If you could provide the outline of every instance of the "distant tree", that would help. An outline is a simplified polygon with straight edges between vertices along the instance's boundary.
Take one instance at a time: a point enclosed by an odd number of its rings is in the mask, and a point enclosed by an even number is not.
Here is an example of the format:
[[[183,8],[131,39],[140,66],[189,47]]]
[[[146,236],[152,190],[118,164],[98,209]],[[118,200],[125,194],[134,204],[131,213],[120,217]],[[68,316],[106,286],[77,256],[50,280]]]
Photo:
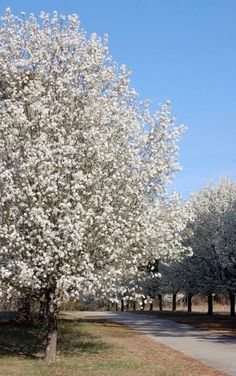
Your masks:
[[[226,291],[230,294],[235,294],[236,284],[236,258],[235,235],[236,213],[236,184],[228,179],[224,178],[217,184],[208,186],[198,193],[192,196],[191,203],[194,219],[189,225],[190,229],[188,240],[188,245],[193,249],[193,256],[188,260],[190,280],[196,285],[198,292],[207,294],[209,303],[208,310],[209,315],[213,312],[212,301],[212,294],[215,292]]]

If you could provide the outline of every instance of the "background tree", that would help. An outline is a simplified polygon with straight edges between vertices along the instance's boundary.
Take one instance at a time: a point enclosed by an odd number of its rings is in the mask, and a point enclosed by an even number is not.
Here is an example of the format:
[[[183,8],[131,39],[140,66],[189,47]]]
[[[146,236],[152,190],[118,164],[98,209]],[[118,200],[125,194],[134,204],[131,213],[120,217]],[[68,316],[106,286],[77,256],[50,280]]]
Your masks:
[[[230,286],[235,280],[232,273],[228,272],[228,281],[227,281],[226,265],[233,265],[233,260],[229,261],[234,252],[235,246],[233,245],[234,229],[232,221],[235,216],[236,184],[224,178],[217,184],[208,186],[198,193],[193,196],[191,201],[195,218],[192,226],[193,235],[190,239],[191,246],[193,250],[193,260],[201,266],[198,280],[199,282],[199,291],[208,294],[209,307],[208,308],[208,313],[213,313],[212,302],[212,294],[223,290],[229,282]],[[228,220],[232,225],[227,227]],[[227,243],[232,245],[228,248]]]
[[[198,193],[194,194],[190,201],[190,205],[193,218],[186,227],[184,241],[185,245],[190,247],[193,253],[191,257],[187,257],[179,263],[173,263],[173,268],[164,270],[164,281],[167,287],[171,289],[171,285],[178,286],[178,281],[181,280],[182,289],[189,297],[188,309],[191,311],[191,297],[197,293],[206,294],[208,297],[208,313],[213,314],[213,293],[227,292],[231,300],[231,314],[234,314],[235,298],[235,240],[235,223],[236,213],[235,209],[236,195],[236,184],[228,179],[223,179],[217,184],[208,186]]]

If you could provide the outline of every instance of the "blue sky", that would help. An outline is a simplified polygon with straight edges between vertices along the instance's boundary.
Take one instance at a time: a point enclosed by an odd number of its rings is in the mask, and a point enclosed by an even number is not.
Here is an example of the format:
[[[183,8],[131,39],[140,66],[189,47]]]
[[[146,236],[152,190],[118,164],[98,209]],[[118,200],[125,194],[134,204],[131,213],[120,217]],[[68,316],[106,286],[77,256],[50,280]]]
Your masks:
[[[186,197],[193,191],[199,190],[205,183],[215,181],[226,174],[236,181],[236,50],[235,46],[236,36],[236,0],[89,0],[43,1],[21,0],[10,1],[1,0],[0,5],[1,14],[9,6],[15,14],[22,10],[37,14],[42,10],[50,12],[54,10],[64,14],[79,13],[82,25],[88,32],[97,32],[100,36],[108,32],[110,53],[119,64],[125,64],[132,69],[132,84],[138,92],[141,99],[147,98],[151,99],[153,109],[157,108],[160,102],[171,99],[173,112],[177,117],[177,122],[185,124],[189,127],[180,144],[180,160],[184,169],[175,178],[173,186]]]

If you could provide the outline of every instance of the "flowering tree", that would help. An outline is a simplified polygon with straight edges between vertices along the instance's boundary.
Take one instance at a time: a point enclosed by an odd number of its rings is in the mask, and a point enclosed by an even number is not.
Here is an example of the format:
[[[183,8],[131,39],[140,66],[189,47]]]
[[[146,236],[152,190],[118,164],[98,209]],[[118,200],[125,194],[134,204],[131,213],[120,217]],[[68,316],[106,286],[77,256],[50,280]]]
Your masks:
[[[224,199],[225,207],[221,214],[221,225],[219,231],[219,235],[218,240],[216,244],[216,251],[218,255],[222,273],[221,275],[222,283],[221,289],[229,294],[230,302],[230,311],[232,316],[236,315],[235,314],[235,304],[236,282],[236,183],[228,180],[223,180],[220,185],[219,190],[221,187],[222,193],[222,201]]]
[[[149,301],[151,305],[153,300],[160,291],[160,286],[164,283],[160,281],[159,266],[159,262],[161,261],[167,264],[177,260],[181,261],[185,256],[190,254],[190,248],[183,245],[183,239],[186,227],[189,222],[191,215],[189,204],[181,202],[179,195],[174,194],[167,199],[169,200],[160,199],[151,206],[156,210],[148,222],[151,220],[155,230],[154,238],[149,239],[149,246],[147,254],[140,254],[134,268],[127,267],[126,263],[117,268],[99,269],[99,285],[95,287],[90,295],[92,297],[100,302],[109,302],[116,303],[121,302],[122,309],[126,303],[135,302],[142,306],[143,299]],[[164,273],[165,283],[174,280],[174,274]],[[147,223],[147,228],[151,224]]]
[[[159,267],[161,277],[159,283],[158,293],[161,294],[172,294],[172,311],[176,311],[176,307],[177,293],[182,292],[184,288],[183,287],[184,283],[183,278],[183,261],[181,260],[175,260],[169,263],[161,263]]]
[[[194,218],[187,231],[187,240],[193,251],[193,256],[187,260],[188,281],[195,285],[198,292],[204,293],[208,294],[209,300],[208,312],[212,314],[212,292],[226,291],[234,297],[236,285],[236,262],[235,234],[236,212],[236,184],[228,179],[223,179],[218,184],[209,186],[192,196],[191,203]],[[183,275],[186,275],[186,271],[183,267]]]
[[[145,264],[160,257],[160,253],[169,252],[164,240],[174,236],[174,230],[165,222],[156,230],[156,223],[161,221],[160,203],[167,184],[178,169],[176,141],[180,138],[183,128],[176,128],[169,112],[169,104],[163,105],[155,115],[151,116],[145,103],[139,105],[134,91],[129,87],[129,71],[123,66],[119,70],[108,54],[106,36],[103,41],[93,33],[87,40],[85,32],[80,30],[78,16],[60,17],[55,13],[51,20],[46,13],[41,13],[41,23],[32,14],[27,20],[23,13],[21,18],[15,17],[8,8],[1,24],[0,43],[0,197],[0,251],[1,279],[18,290],[45,301],[48,324],[48,339],[45,359],[49,362],[55,360],[58,313],[62,302],[75,299],[101,285],[105,271],[110,280],[123,270],[135,274],[140,263]],[[158,238],[162,240],[157,249],[156,242]]]

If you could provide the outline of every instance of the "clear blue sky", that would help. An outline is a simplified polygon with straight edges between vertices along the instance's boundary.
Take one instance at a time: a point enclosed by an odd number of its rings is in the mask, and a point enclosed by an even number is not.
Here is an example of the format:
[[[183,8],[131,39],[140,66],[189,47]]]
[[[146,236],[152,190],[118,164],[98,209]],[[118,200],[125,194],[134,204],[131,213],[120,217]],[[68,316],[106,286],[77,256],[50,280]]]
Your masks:
[[[236,15],[236,0],[76,0],[49,0],[45,1],[19,0],[1,0],[0,5],[1,14],[9,5],[14,13],[18,13],[22,10],[37,14],[42,10],[50,12],[56,10],[64,14],[79,13],[82,25],[89,33],[94,31],[101,35],[108,32],[110,53],[119,64],[125,63],[132,71],[132,84],[140,95],[140,99],[147,98],[152,100],[152,108],[157,108],[159,102],[169,99],[172,103],[173,114],[177,115],[178,122],[186,124],[188,129],[180,145],[180,159],[184,169],[175,178],[174,187],[186,197],[190,192],[200,189],[206,182],[215,181],[225,174],[236,180]]]

